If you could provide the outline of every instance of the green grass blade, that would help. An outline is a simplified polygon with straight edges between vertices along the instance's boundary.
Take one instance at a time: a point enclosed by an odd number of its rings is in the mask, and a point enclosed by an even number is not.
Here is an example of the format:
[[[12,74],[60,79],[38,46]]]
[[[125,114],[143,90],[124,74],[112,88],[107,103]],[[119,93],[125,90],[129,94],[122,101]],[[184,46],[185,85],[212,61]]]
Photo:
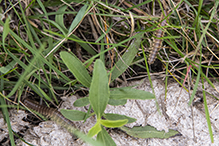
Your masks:
[[[26,141],[15,132],[12,130],[14,135],[21,140],[21,141],[29,146],[36,146],[29,143]]]
[[[195,94],[198,88],[198,84],[200,80],[200,75],[202,71],[201,70],[201,58],[200,60],[200,65],[199,63],[198,73],[195,84],[193,90],[191,97],[188,104],[190,106],[195,96]],[[202,56],[199,57],[202,58]]]
[[[133,41],[127,50],[120,59],[115,65],[115,66],[112,72],[111,81],[115,80],[118,77],[127,69],[132,62],[134,58],[138,51],[138,47],[140,46],[141,40],[143,36],[144,32],[137,34],[136,35],[135,41],[134,39]]]
[[[106,37],[106,33],[107,35],[115,24],[111,25],[110,25],[108,29],[107,29],[105,33],[101,33],[103,34],[94,42],[96,43],[100,41],[100,40],[104,40],[104,37]]]
[[[7,107],[2,106],[4,107],[0,108],[2,109],[2,112],[4,116],[4,118],[7,124],[9,136],[10,140],[11,146],[15,146],[14,138],[10,122],[9,115]],[[6,103],[4,99],[4,97],[2,93],[0,93],[1,94],[0,97],[1,95],[0,100],[0,104],[2,105],[6,105]]]
[[[9,20],[11,19],[7,18],[4,24],[4,28],[2,36],[2,42],[4,47],[5,45],[5,40],[8,34],[10,29],[9,26]]]
[[[203,93],[203,97],[205,112],[206,118],[209,131],[210,138],[212,143],[214,143],[213,133],[212,130],[210,118],[209,112],[207,104],[206,93],[204,85],[203,76],[202,78],[202,83]]]
[[[43,10],[44,14],[42,15],[46,16],[47,19],[49,19],[48,14],[44,5],[41,1],[42,0],[37,0],[38,3],[42,10]]]
[[[24,80],[28,80],[28,79],[34,72],[33,73],[33,68],[35,68],[35,67],[34,65],[39,58],[40,54],[38,51],[35,56],[32,60],[31,62],[25,70],[24,72],[20,77],[18,81],[14,87],[11,91],[7,96],[9,97],[13,95],[18,89],[19,88],[21,87],[21,83],[22,85]],[[41,46],[41,49],[39,51],[41,52],[43,50],[44,46]]]
[[[49,22],[62,32],[63,35],[66,36],[66,33],[64,29],[57,23],[53,21],[48,19],[45,19],[43,20]],[[44,29],[44,31],[45,31],[45,30]]]
[[[13,54],[8,50],[7,52],[14,60],[16,62],[23,68],[27,68],[29,66],[26,65]],[[35,74],[37,73],[33,73],[33,76],[39,80],[41,80],[41,82],[45,85],[43,86],[48,87],[46,82],[41,79],[40,79],[38,75]],[[39,94],[39,92],[38,92],[32,87],[34,87],[31,82],[30,84],[28,81],[24,80],[25,83],[32,88],[32,90],[36,91],[36,93],[38,93],[40,96],[41,94],[42,93]],[[20,77],[21,76],[15,69],[15,72],[14,72],[16,76]],[[9,97],[12,95],[7,95]],[[16,81],[15,85],[17,83]]]
[[[72,81],[59,70],[55,67],[42,56],[40,54],[39,58],[40,57],[39,59],[44,63],[50,67],[52,69],[59,75],[64,79],[69,82]],[[16,37],[16,40],[22,44],[29,50],[33,53],[31,54],[37,54],[38,49],[34,48],[36,49],[34,49],[30,46],[16,34],[11,30],[10,29],[10,33],[15,39]],[[18,59],[16,59],[16,61],[18,61],[20,65],[23,65],[22,67],[25,68],[27,67],[24,67],[24,63],[22,62]],[[15,56],[12,54],[10,55],[13,56],[14,56],[13,58],[15,61],[15,57],[14,59]]]
[[[68,31],[68,34],[70,34],[73,29],[81,22],[84,17],[84,16],[86,12],[87,7],[86,3],[79,11],[72,23]]]
[[[217,9],[218,5],[219,2],[217,2],[216,1],[215,6],[213,10],[209,21],[207,25],[203,31],[203,34],[202,34],[196,50],[198,50],[199,46],[200,48],[200,59],[199,63],[198,74],[194,88],[193,92],[191,96],[191,98],[189,102],[189,104],[190,106],[194,98],[195,94],[197,90],[200,77],[201,71],[202,73],[201,69],[202,55],[201,56],[202,52],[202,49],[201,44],[204,37],[211,23],[211,21],[213,18],[216,12],[216,7]]]
[[[113,46],[109,48],[104,50],[104,51],[101,52],[95,55],[86,61],[85,60],[84,64],[88,63],[92,63],[93,60],[103,54],[115,48],[116,47],[121,46],[119,47],[124,47],[124,45],[122,45],[130,40],[135,39],[133,38],[137,37],[135,36],[140,34],[136,34],[136,35],[127,39],[116,44],[105,44],[107,45],[111,45]]]
[[[52,98],[45,93],[40,87],[40,85],[39,87],[36,83],[35,85],[43,96],[46,100],[51,101],[52,101]]]
[[[92,55],[96,55],[97,53],[86,43],[82,43],[85,41],[83,41],[79,38],[73,34],[68,38],[70,38],[75,39],[78,44],[85,50]],[[77,42],[77,40],[78,40],[78,41]]]
[[[170,46],[183,58],[185,57],[183,53],[178,49],[176,43],[175,45],[175,41],[171,39],[169,43],[169,41],[164,41]],[[212,87],[217,90],[214,85],[208,77],[202,72],[201,73],[201,74]],[[198,68],[190,59],[186,58],[185,60],[191,64],[194,69],[198,70]],[[180,82],[177,83],[182,84]],[[186,88],[183,89],[188,90]]]
[[[151,2],[153,0],[146,0],[148,1],[144,1],[138,4],[128,8],[123,11],[126,12],[135,8],[139,8],[143,5]]]
[[[64,18],[63,20],[64,16],[64,13],[67,8],[67,6],[65,5],[61,7],[60,7],[57,12],[64,12],[62,14],[56,15],[55,20],[56,23],[61,27],[63,28],[61,29],[67,30],[64,24]]]

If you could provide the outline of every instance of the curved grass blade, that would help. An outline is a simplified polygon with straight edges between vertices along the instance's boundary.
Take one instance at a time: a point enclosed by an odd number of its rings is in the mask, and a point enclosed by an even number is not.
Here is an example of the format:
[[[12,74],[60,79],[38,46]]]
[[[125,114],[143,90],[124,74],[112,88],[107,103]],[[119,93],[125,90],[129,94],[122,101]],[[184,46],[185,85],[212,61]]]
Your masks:
[[[97,53],[86,43],[82,43],[85,41],[83,41],[78,37],[75,35],[73,34],[70,36],[69,37],[70,40],[71,38],[79,41],[76,41],[79,45],[89,53],[92,55],[96,55]]]
[[[134,58],[138,51],[138,47],[140,46],[141,40],[143,36],[144,32],[137,34],[136,35],[135,41],[134,39],[133,41],[127,50],[120,59],[115,65],[115,66],[112,72],[111,81],[115,80],[118,77],[127,69],[132,62]]]
[[[9,26],[9,22],[10,20],[11,19],[7,18],[4,24],[4,25],[3,29],[4,27],[2,35],[2,41],[4,47],[5,45],[5,40],[10,30]]]
[[[31,63],[26,67],[24,72],[20,77],[18,81],[14,87],[11,91],[7,96],[9,97],[13,95],[17,90],[18,89],[20,88],[24,81],[24,80],[28,80],[30,76],[34,73],[35,66],[34,65],[36,61],[40,58],[40,54],[44,48],[45,46],[44,44],[39,50],[31,61]]]
[[[24,45],[24,46],[34,54],[37,54],[38,53],[38,49],[35,48],[30,46],[31,45],[29,45],[16,34],[11,30],[10,29],[10,34],[19,42]],[[60,71],[48,61],[42,56],[41,55],[39,56],[41,61],[45,64],[47,65],[52,69],[60,76],[64,78],[65,80],[70,82],[71,80]],[[18,62],[19,62],[19,66],[20,64],[23,68],[27,68],[23,66],[26,66],[23,62],[16,58],[13,54],[8,51],[7,53],[9,53],[9,54],[12,58]]]
[[[51,20],[47,19],[43,19],[43,20],[48,22],[55,26],[57,29],[61,31],[64,36],[66,36],[66,33],[64,28],[62,27],[57,23]],[[44,31],[46,31],[45,29]]]
[[[4,118],[7,124],[8,130],[10,141],[12,146],[15,146],[14,138],[11,126],[10,122],[9,115],[7,107],[2,107],[1,110],[2,108],[2,112],[4,116]],[[0,99],[0,104],[2,105],[6,105],[6,103],[3,96],[2,97],[2,93]],[[2,79],[1,81],[3,81]]]
[[[64,13],[67,8],[67,5],[63,5],[65,6],[60,7],[57,12],[57,13],[61,12],[59,13],[63,13],[55,16],[55,21],[58,25],[59,23],[60,28],[61,26],[63,30],[64,29],[66,32],[67,30],[64,24],[64,18],[63,20],[64,16]]]
[[[68,34],[70,34],[73,29],[83,20],[84,16],[86,13],[87,5],[85,4],[79,11],[72,23],[68,31]]]
[[[205,89],[204,84],[203,76],[201,79],[202,81],[203,95],[204,106],[205,110],[205,114],[207,122],[209,132],[210,138],[212,143],[214,143],[213,133],[212,130],[210,116],[207,104],[206,93],[206,91],[203,89]]]

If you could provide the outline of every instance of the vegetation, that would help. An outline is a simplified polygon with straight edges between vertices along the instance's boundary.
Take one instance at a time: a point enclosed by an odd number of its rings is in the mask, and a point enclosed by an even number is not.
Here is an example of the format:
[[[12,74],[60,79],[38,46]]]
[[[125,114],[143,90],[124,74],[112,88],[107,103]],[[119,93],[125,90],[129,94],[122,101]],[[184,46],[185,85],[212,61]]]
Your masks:
[[[96,125],[89,131],[88,136],[92,137],[97,134],[97,140],[104,142],[104,140],[112,141],[104,127],[120,127],[129,134],[136,136],[139,131],[155,130],[151,127],[135,128],[131,130],[121,126],[133,121],[133,118],[122,115],[111,115],[104,112],[107,104],[116,105],[124,105],[127,99],[155,99],[154,95],[145,91],[141,91],[127,87],[128,88],[114,88],[118,85],[127,80],[138,79],[148,76],[151,82],[150,76],[154,73],[163,74],[166,78],[165,82],[167,87],[169,77],[173,78],[184,88],[189,92],[191,88],[193,89],[189,103],[191,105],[198,87],[199,82],[205,80],[218,92],[212,80],[218,81],[218,54],[219,38],[218,1],[203,1],[181,0],[174,2],[170,0],[163,1],[159,0],[148,0],[141,3],[138,1],[124,1],[121,3],[118,1],[84,1],[76,0],[72,2],[68,0],[64,1],[44,1],[36,0],[29,3],[21,2],[8,1],[1,1],[0,32],[1,40],[0,44],[1,54],[0,53],[1,65],[0,69],[1,75],[1,93],[0,102],[3,114],[8,126],[11,145],[15,145],[13,132],[11,128],[7,106],[5,101],[12,103],[19,106],[23,97],[36,95],[46,101],[54,101],[57,105],[61,99],[57,95],[69,93],[74,94],[83,94],[83,97],[75,102],[74,106],[84,106],[90,104],[90,108],[87,113],[76,112],[87,116],[81,120],[85,120],[90,116],[96,115]],[[149,67],[147,61],[152,43],[153,37],[158,39],[163,39],[162,47],[157,55],[158,59]],[[213,137],[206,99],[205,87],[203,83],[203,99],[205,107],[206,118],[208,123],[210,136],[213,143]],[[164,37],[156,38],[155,34],[156,30],[161,30],[165,32]],[[63,115],[68,114],[73,115],[72,111],[62,110]],[[167,21],[166,25],[160,26],[163,20]],[[163,15],[165,10],[167,10],[167,16]],[[90,113],[91,107],[95,113]],[[65,116],[71,120],[71,116]],[[157,137],[157,135],[150,137]]]

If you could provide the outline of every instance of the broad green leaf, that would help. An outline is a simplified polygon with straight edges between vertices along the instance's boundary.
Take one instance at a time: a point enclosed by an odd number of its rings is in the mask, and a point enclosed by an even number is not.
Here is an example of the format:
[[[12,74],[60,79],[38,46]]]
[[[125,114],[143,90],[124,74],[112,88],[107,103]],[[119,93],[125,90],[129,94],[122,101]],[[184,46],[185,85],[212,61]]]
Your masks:
[[[114,68],[112,72],[111,81],[112,81],[120,76],[129,66],[132,62],[134,58],[138,51],[139,45],[140,47],[141,40],[143,36],[144,33],[139,33],[141,34],[137,34],[135,40],[133,40],[131,44],[124,54],[123,54],[121,59],[120,57],[120,60],[116,63]]]
[[[127,124],[135,122],[136,120],[137,119],[133,118],[123,115],[115,114],[111,113],[107,113],[103,115],[105,119],[106,118],[108,120],[120,120],[127,119],[128,120]]]
[[[89,97],[82,97],[84,98],[80,98],[75,101],[73,105],[76,107],[82,107],[87,105],[91,102],[89,102]]]
[[[178,131],[172,130],[170,128],[169,132],[165,133],[164,129],[163,131],[159,131],[154,128],[155,127],[150,126],[140,127],[141,126],[137,127],[129,128],[124,126],[119,128],[121,129],[127,133],[128,135],[133,136],[139,138],[162,138],[160,139],[168,138],[175,135],[179,133]]]
[[[83,19],[86,12],[87,7],[86,3],[79,11],[72,23],[69,29],[68,34],[72,32],[71,31],[80,23],[81,20],[82,22],[82,18]]]
[[[80,121],[84,120],[86,113],[81,111],[75,110],[61,109],[60,111],[64,117],[65,117],[70,120],[75,121]]]
[[[73,74],[78,81],[82,84],[87,87],[90,87],[91,79],[91,78],[86,69],[80,61],[81,60],[79,60],[74,56],[67,52],[63,52],[65,51],[61,52],[60,51],[60,55],[62,59],[65,64]]]
[[[149,92],[145,91],[132,88],[128,88],[127,87],[123,88],[115,88],[112,90],[111,90],[110,94],[110,98],[113,99],[139,99],[143,100],[150,99],[155,99],[155,95]]]
[[[119,100],[113,99],[110,98],[108,102],[108,104],[115,106],[121,105],[125,105],[127,103],[127,99],[123,99]]]
[[[89,102],[89,97],[82,97],[84,98],[80,98],[75,101],[73,105],[76,107],[82,107],[87,105],[91,102]],[[122,105],[126,104],[127,103],[127,99],[118,100],[114,99],[109,99],[108,104],[115,106]]]
[[[102,143],[103,145],[101,146],[116,146],[116,145],[112,138],[111,137],[104,128],[105,127],[101,126],[102,130],[98,133],[97,137],[97,141]]]
[[[101,130],[101,124],[98,122],[89,130],[88,135],[90,137],[92,137],[99,133]]]
[[[126,124],[127,124],[128,120],[129,119],[125,119],[121,120],[101,120],[100,122],[103,126],[111,128],[120,127]]]
[[[93,76],[89,92],[89,100],[92,107],[97,116],[97,119],[100,119],[103,114],[109,99],[110,94],[109,93],[108,77],[107,74],[105,67],[101,60],[98,59],[94,64],[94,67]]]

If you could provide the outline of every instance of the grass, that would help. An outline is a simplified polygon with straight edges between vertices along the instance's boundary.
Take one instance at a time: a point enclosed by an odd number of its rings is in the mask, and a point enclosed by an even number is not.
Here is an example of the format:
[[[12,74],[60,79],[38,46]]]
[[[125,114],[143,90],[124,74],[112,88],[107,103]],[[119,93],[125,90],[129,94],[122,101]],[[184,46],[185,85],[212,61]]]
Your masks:
[[[218,1],[201,1],[182,0],[174,3],[172,0],[168,0],[165,5],[162,1],[148,0],[142,3],[135,2],[135,4],[125,1],[122,3],[117,2],[113,3],[106,1],[81,1],[69,3],[68,1],[52,1],[45,2],[38,0],[24,4],[1,1],[2,4],[0,8],[2,13],[0,21],[0,28],[2,28],[0,47],[1,51],[0,57],[1,61],[1,105],[5,105],[5,100],[10,101],[9,99],[14,100],[19,105],[19,101],[26,95],[31,96],[36,95],[47,101],[54,101],[57,105],[60,99],[58,95],[72,92],[72,94],[79,93],[88,94],[87,90],[88,84],[84,84],[71,74],[59,55],[60,51],[68,51],[84,64],[90,75],[93,70],[93,65],[96,59],[100,58],[104,64],[110,78],[109,81],[114,87],[124,81],[140,77],[140,75],[148,76],[154,73],[162,74],[166,76],[165,86],[169,85],[167,78],[172,78],[187,90],[189,95],[191,95],[189,105],[191,105],[198,87],[198,82],[205,80],[218,92],[214,84],[213,80],[218,82],[218,60],[219,37]],[[163,39],[163,46],[157,55],[158,59],[149,67],[147,64],[147,60],[154,34],[159,29],[165,30],[165,35],[160,39]],[[2,107],[2,111],[4,111],[5,119],[8,125],[11,145],[15,145],[9,119],[7,108]],[[213,138],[206,100],[204,100],[206,118],[208,123],[210,136],[213,143]],[[166,6],[169,10],[168,15],[162,19],[167,19],[167,25],[162,27],[159,25],[162,20],[161,15]],[[132,42],[141,36],[140,46],[131,52],[126,50],[131,46],[136,47]],[[157,67],[165,69],[165,73],[155,68]],[[205,89],[203,83],[203,97],[205,97]],[[189,92],[192,87],[194,92]],[[185,77],[188,72],[189,76]],[[151,86],[153,86],[150,78]],[[119,76],[123,74],[122,78]]]

